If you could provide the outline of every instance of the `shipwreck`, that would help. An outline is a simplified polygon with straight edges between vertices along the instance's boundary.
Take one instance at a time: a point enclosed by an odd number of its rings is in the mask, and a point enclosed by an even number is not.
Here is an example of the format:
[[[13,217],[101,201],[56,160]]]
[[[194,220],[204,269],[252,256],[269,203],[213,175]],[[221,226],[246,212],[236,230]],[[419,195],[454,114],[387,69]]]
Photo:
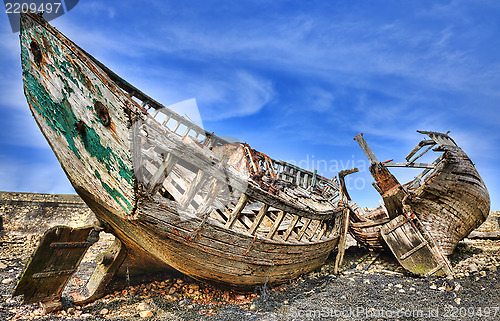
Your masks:
[[[375,249],[388,246],[409,271],[422,275],[451,275],[452,271],[446,257],[458,242],[485,219],[489,211],[489,197],[485,186],[468,157],[446,134],[424,132],[430,138],[421,142],[410,154],[407,163],[379,162],[360,134],[356,138],[372,164],[370,169],[386,206],[375,209],[363,209],[352,203],[344,182],[346,175],[355,173],[356,169],[343,171],[331,179],[282,161],[273,159],[243,143],[231,143],[205,130],[159,103],[120,77],[48,24],[39,14],[22,14],[20,36],[24,89],[28,104],[35,119],[76,191],[93,211],[98,220],[95,225],[74,229],[62,226],[55,227],[46,232],[17,285],[13,295],[24,295],[24,302],[42,302],[47,309],[58,309],[63,289],[89,247],[97,241],[102,230],[116,235],[116,241],[112,248],[102,255],[84,293],[74,299],[77,304],[91,301],[103,295],[111,283],[127,274],[139,275],[178,271],[199,280],[245,289],[266,283],[274,284],[287,281],[322,265],[335,247],[339,247],[335,268],[337,272],[341,262],[347,233],[351,233],[359,242]],[[387,169],[391,166],[422,167],[424,172],[410,183],[401,185]],[[414,161],[433,147],[444,153],[433,164],[421,164]]]

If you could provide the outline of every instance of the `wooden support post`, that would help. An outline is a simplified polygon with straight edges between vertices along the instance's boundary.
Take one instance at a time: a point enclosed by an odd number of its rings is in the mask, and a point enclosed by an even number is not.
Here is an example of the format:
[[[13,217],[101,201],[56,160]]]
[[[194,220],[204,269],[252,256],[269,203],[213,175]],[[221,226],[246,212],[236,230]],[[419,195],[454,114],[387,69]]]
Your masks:
[[[173,132],[175,133],[177,131],[181,124],[181,121],[179,120],[177,120],[177,124],[176,125],[172,131]]]
[[[362,133],[359,134],[354,137],[354,140],[356,140],[360,146],[367,157],[371,164],[374,164],[379,163],[379,162],[374,154],[366,142],[364,138]]]
[[[321,240],[321,239],[325,234],[327,230],[328,224],[325,222],[322,223],[322,228],[319,235],[318,236],[318,241]]]
[[[213,186],[212,187],[202,201],[197,211],[197,215],[203,214],[208,210],[213,202],[213,200],[215,197],[219,192],[221,188],[224,183],[221,182],[214,178],[211,183],[208,183]]]
[[[321,225],[322,221],[319,221],[317,225],[314,228],[311,235],[308,239],[310,241],[312,241],[319,228]]]
[[[342,263],[345,251],[346,241],[346,237],[348,232],[349,218],[350,209],[345,207],[344,211],[342,221],[341,233],[338,247],[338,251],[335,263],[334,270],[334,274],[338,274],[340,267]]]
[[[249,232],[251,235],[255,235],[257,229],[261,223],[269,208],[269,205],[264,203],[257,215],[249,230]]]
[[[293,230],[297,224],[300,218],[298,215],[295,215],[292,220],[290,224],[285,232],[283,237],[284,241],[287,241]]]
[[[305,218],[305,222],[300,231],[299,232],[298,236],[297,241],[300,241],[305,234],[306,231],[308,227],[312,220],[308,218]]]
[[[163,125],[163,126],[167,127],[167,125],[168,121],[172,118],[171,117],[170,115],[167,115],[165,119],[164,119],[162,123]]]
[[[155,193],[159,186],[158,186],[165,177],[169,175],[169,174],[173,168],[177,163],[177,159],[174,158],[171,153],[169,153],[160,166],[153,175],[148,185],[147,192],[147,193],[151,195]]]
[[[203,170],[199,169],[195,177],[183,195],[180,201],[179,202],[180,206],[184,209],[188,207],[191,202],[196,194],[199,190],[199,187],[203,184],[205,180],[204,179],[206,176]]]
[[[286,213],[284,211],[280,211],[272,227],[267,236],[267,238],[272,239],[276,233],[285,216]]]
[[[248,196],[246,194],[242,194],[237,204],[231,213],[231,214],[225,226],[226,228],[231,229],[236,221],[239,215],[240,215],[248,200]]]
[[[191,129],[192,128],[188,126],[186,129],[186,130],[182,136],[185,137],[183,136],[187,136],[187,135]]]

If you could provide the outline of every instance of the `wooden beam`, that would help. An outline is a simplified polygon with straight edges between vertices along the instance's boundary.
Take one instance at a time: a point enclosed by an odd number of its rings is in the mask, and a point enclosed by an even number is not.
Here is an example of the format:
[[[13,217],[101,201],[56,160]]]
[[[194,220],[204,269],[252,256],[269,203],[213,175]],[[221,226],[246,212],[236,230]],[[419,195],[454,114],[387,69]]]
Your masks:
[[[162,163],[158,168],[151,179],[148,185],[147,192],[150,195],[155,193],[159,186],[159,185],[164,178],[169,175],[169,174],[177,162],[177,159],[173,157],[171,153],[169,153]]]
[[[379,162],[374,154],[366,142],[364,138],[362,133],[359,134],[354,137],[354,140],[356,140],[367,157],[371,164],[379,163]]]
[[[271,229],[267,235],[267,238],[272,239],[277,231],[284,218],[286,213],[284,211],[280,211]]]
[[[269,205],[267,204],[263,204],[256,217],[249,230],[249,232],[251,235],[255,235],[257,229],[261,223],[269,208]]]
[[[306,231],[308,227],[312,220],[308,218],[306,218],[304,224],[299,232],[298,236],[297,241],[300,241],[305,234]]]
[[[345,251],[346,243],[346,237],[348,232],[349,218],[350,209],[345,207],[344,211],[342,221],[341,233],[338,247],[338,251],[335,263],[334,270],[334,274],[338,274],[341,265],[343,260]]]
[[[237,205],[235,207],[231,213],[229,218],[225,226],[226,228],[231,229],[233,226],[244,207],[245,207],[248,200],[248,196],[244,193],[243,193],[240,198]]]
[[[285,232],[283,237],[284,241],[287,241],[293,230],[297,224],[300,218],[298,215],[295,215],[292,220],[290,224]]]
[[[199,190],[200,185],[204,183],[206,176],[203,170],[199,169],[193,181],[190,184],[179,202],[180,205],[183,209],[187,208],[193,199],[195,195]]]

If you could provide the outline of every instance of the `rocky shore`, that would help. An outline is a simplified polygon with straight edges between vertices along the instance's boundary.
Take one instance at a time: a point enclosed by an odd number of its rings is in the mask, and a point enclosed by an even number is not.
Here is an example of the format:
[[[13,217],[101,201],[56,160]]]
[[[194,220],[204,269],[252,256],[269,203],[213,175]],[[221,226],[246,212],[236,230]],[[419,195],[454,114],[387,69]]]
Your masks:
[[[11,293],[30,256],[37,245],[43,231],[34,227],[30,228],[27,207],[40,211],[46,204],[38,199],[36,206],[31,203],[17,203],[24,211],[16,210],[14,203],[5,200],[5,194],[0,194],[4,203],[0,205],[0,214],[4,220],[4,230],[0,232],[0,320],[354,320],[412,320],[452,318],[458,320],[500,320],[500,240],[490,239],[466,239],[461,242],[450,258],[457,277],[452,280],[440,278],[417,278],[407,274],[398,264],[390,252],[375,253],[358,246],[352,239],[345,255],[345,259],[340,275],[333,275],[335,252],[321,269],[277,287],[262,286],[249,293],[239,293],[210,286],[181,275],[174,276],[148,283],[131,286],[84,306],[74,306],[69,293],[77,291],[84,286],[93,269],[95,256],[113,242],[113,235],[103,235],[98,243],[94,244],[85,257],[78,271],[70,281],[63,296],[63,310],[47,314],[36,304],[22,306],[20,297],[12,298]],[[52,200],[52,209],[45,212],[44,225],[67,223],[61,218],[68,217],[68,209],[72,212],[70,221],[83,223],[92,218],[83,206],[78,212],[75,200],[59,206]],[[484,232],[498,231],[499,212],[492,212],[490,219],[478,230]]]

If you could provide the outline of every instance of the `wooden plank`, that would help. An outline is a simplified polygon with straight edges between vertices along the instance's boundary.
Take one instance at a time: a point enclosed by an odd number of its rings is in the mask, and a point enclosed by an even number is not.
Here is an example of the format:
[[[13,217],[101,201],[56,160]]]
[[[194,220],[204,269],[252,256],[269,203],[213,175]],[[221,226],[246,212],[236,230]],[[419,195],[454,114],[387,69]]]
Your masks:
[[[410,163],[413,163],[418,159],[428,152],[435,144],[433,144],[431,145],[419,154],[412,159],[407,161]]]
[[[200,169],[193,180],[189,185],[187,189],[180,200],[179,201],[181,208],[187,208],[193,199],[195,195],[199,190],[201,184],[202,185],[203,184],[206,177],[204,171]]]
[[[261,189],[260,187],[250,184],[247,189],[246,194],[254,199],[256,199],[264,203],[267,203],[271,206],[284,211],[293,215],[294,214],[312,219],[319,220],[325,220],[330,219],[336,216],[341,210],[340,208],[334,208],[332,205],[330,209],[324,210],[316,210],[310,207],[303,204],[292,203],[293,199],[288,200],[284,199],[285,195],[281,194],[282,197],[271,194]]]
[[[425,163],[396,163],[392,162],[390,163],[385,163],[384,166],[389,167],[403,167],[420,168],[433,169],[435,166],[433,164]]]
[[[277,231],[285,216],[287,214],[283,211],[280,211],[271,229],[267,235],[267,238],[272,239]]]
[[[407,258],[414,253],[419,250],[426,246],[428,243],[425,241],[424,241],[409,251],[405,253],[400,256],[400,259],[403,260]]]
[[[308,241],[312,241],[321,224],[321,221],[312,220],[312,224],[315,226],[310,229],[311,232],[308,238],[307,237]]]
[[[212,187],[202,200],[200,204],[200,206],[197,211],[198,214],[203,214],[209,209],[212,204],[214,199],[219,192],[221,188],[224,184],[225,183],[221,182],[214,178],[211,183]]]
[[[285,232],[283,238],[286,242],[287,241],[293,230],[299,221],[300,217],[298,215],[294,215],[292,221]]]
[[[312,220],[308,218],[305,218],[305,222],[304,224],[299,232],[298,236],[297,241],[300,241],[303,237],[305,235],[307,228],[308,230],[309,224],[310,224]]]
[[[404,158],[409,162],[412,156],[416,153],[423,147],[427,145],[435,145],[435,142],[432,140],[422,140],[416,147],[415,145],[414,149]]]
[[[351,223],[351,226],[358,228],[363,228],[376,226],[384,224],[389,222],[391,220],[388,218],[384,218],[386,219],[374,220],[370,220],[362,222],[357,222]]]
[[[238,203],[232,211],[228,220],[225,226],[226,228],[231,229],[236,221],[241,212],[246,205],[248,200],[248,196],[246,194],[242,194],[238,202]]]
[[[379,162],[369,146],[368,145],[365,140],[362,133],[361,133],[357,135],[356,135],[354,139],[357,141],[363,151],[370,162],[372,164],[379,163]]]
[[[248,232],[252,235],[255,235],[255,233],[257,230],[257,229],[261,223],[269,208],[269,205],[264,203],[258,213],[253,223]]]
[[[341,265],[343,261],[345,251],[347,235],[348,231],[349,221],[350,208],[345,208],[343,212],[342,223],[340,238],[338,246],[338,251],[334,267],[334,274],[338,274]]]
[[[416,227],[414,222],[403,215],[399,215],[381,228],[381,235],[401,265],[412,273],[423,276],[436,273],[441,270],[440,275],[444,277],[447,273],[443,268],[443,264],[433,249]],[[415,222],[418,219],[414,218]]]
[[[173,157],[171,153],[169,153],[162,163],[155,172],[150,180],[148,185],[147,192],[148,194],[152,194],[159,188],[159,184],[161,180],[162,180],[167,176],[168,176],[170,172],[176,164],[177,160]]]

